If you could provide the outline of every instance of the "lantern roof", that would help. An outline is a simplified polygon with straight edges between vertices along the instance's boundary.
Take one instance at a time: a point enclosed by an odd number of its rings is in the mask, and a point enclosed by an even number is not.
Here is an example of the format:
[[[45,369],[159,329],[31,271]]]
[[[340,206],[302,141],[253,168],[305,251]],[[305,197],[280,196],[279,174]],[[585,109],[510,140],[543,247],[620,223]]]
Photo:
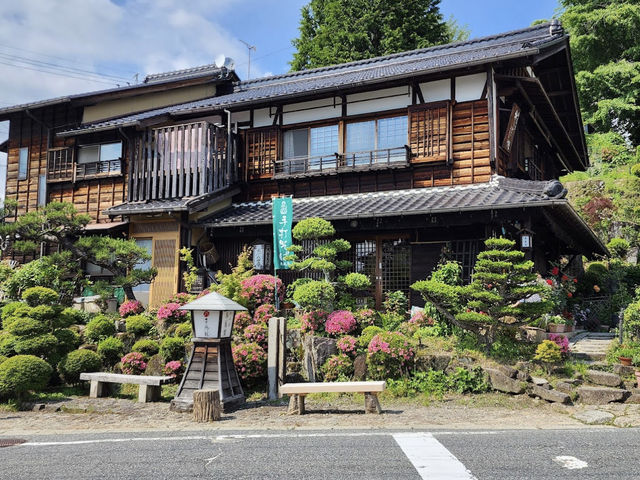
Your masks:
[[[184,305],[179,308],[181,310],[197,310],[220,311],[243,311],[248,309],[232,300],[216,292],[212,292]]]

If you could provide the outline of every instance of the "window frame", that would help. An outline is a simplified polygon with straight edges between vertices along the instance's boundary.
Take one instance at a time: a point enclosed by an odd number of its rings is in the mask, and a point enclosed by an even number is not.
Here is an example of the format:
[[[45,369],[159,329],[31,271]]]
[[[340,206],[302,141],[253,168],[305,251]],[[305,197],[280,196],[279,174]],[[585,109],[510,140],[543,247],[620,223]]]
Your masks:
[[[82,145],[78,145],[77,149],[76,162],[78,164],[84,164],[106,162],[119,160],[123,160],[123,149],[124,145],[122,140],[118,140],[116,141],[110,141],[94,143]],[[101,151],[103,145],[108,145],[115,144],[120,143],[120,157],[104,160],[101,157]],[[97,147],[98,154],[97,159],[90,161],[80,161],[80,152],[84,149],[94,148]]]
[[[29,147],[19,147],[18,168],[18,180],[25,180],[28,178],[29,168]],[[25,152],[24,161],[24,169],[23,166],[23,152]]]
[[[382,115],[377,115],[373,116],[369,114],[355,118],[348,118],[344,120],[343,145],[342,152],[339,153],[344,157],[347,164],[349,155],[365,152],[378,152],[380,143],[379,133],[380,131],[380,121],[396,118],[404,117],[406,121],[405,141],[403,145],[399,145],[397,148],[405,147],[409,144],[409,135],[410,121],[409,108],[399,110],[395,110]],[[349,141],[349,133],[348,135],[349,125],[361,123],[368,123],[373,121],[373,148],[368,150],[357,150],[352,152],[348,150],[347,146]],[[354,160],[353,166],[359,166],[368,165],[369,161],[358,161]],[[397,147],[389,147],[386,149],[392,149]],[[373,163],[379,163],[377,161]]]

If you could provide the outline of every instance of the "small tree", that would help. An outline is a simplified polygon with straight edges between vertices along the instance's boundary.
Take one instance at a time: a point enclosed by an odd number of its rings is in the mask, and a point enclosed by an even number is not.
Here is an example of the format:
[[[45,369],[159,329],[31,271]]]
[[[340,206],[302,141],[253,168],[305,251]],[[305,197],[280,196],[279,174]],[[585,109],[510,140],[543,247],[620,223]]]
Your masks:
[[[488,345],[492,343],[498,333],[505,333],[514,328],[529,323],[550,309],[550,303],[546,298],[547,289],[543,283],[537,281],[537,276],[532,270],[533,262],[524,260],[524,252],[515,249],[515,242],[504,238],[492,238],[485,241],[486,250],[479,254],[475,267],[472,284],[466,286],[452,285],[435,278],[414,283],[411,287],[422,294],[425,300],[433,304],[446,319],[456,326],[475,333]]]

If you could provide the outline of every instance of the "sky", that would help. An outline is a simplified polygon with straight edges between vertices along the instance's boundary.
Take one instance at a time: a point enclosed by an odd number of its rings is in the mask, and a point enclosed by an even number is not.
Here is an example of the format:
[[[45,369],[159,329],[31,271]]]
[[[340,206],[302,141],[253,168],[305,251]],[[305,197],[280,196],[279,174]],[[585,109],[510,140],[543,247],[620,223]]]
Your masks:
[[[297,36],[301,9],[309,0],[31,0],[9,1],[0,1],[0,108],[64,95],[98,90],[143,80],[145,75],[217,62],[221,63],[225,56],[234,59],[238,75],[243,79],[248,78],[248,48],[243,42],[255,47],[251,52],[250,77],[278,74],[288,71],[294,49],[290,41]],[[527,27],[533,20],[552,17],[557,6],[557,0],[539,0],[525,3],[513,0],[441,0],[440,9],[446,19],[451,15],[470,30],[472,38]],[[3,174],[6,164],[5,154],[0,154],[0,197],[4,193]],[[7,138],[8,122],[0,122],[0,143]]]

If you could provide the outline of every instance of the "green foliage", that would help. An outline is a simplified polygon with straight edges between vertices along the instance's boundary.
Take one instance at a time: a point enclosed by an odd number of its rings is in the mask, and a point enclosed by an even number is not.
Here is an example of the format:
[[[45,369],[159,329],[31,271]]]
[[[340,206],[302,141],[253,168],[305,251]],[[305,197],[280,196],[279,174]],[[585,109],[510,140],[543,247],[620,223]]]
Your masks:
[[[8,359],[8,357],[1,355],[0,356],[0,364],[1,364]]]
[[[112,367],[119,362],[121,357],[124,355],[125,347],[123,342],[119,338],[113,337],[108,337],[98,343],[97,352],[101,359],[103,366]]]
[[[143,314],[129,316],[125,319],[126,325],[126,329],[127,333],[131,333],[137,337],[145,335],[149,333],[153,327],[153,323],[147,316]]]
[[[384,331],[375,335],[371,340],[367,349],[367,374],[370,378],[380,380],[388,378],[398,378],[406,375],[412,370],[414,353],[413,344],[412,340],[399,332],[390,332]]]
[[[104,315],[98,315],[91,320],[90,320],[86,327],[84,334],[87,339],[95,343],[104,338],[114,335],[116,332],[114,320]]]
[[[210,290],[214,291],[228,298],[229,298],[246,307],[248,304],[248,300],[240,296],[241,290],[241,285],[242,281],[254,275],[253,264],[251,257],[252,250],[245,246],[237,259],[237,264],[232,269],[231,274],[226,274],[219,270],[216,276],[217,285],[211,285]]]
[[[186,339],[191,337],[192,335],[192,326],[190,321],[186,321],[178,325],[174,331],[174,335],[178,337],[184,338]]]
[[[313,310],[325,310],[330,311],[336,296],[335,289],[331,283],[324,281],[317,281],[313,280],[299,285],[294,292],[293,297],[294,302],[298,304],[303,309],[308,311]]]
[[[410,396],[420,393],[425,394],[430,396],[441,397],[448,391],[453,391],[459,393],[482,393],[489,390],[489,386],[481,367],[477,366],[470,369],[458,367],[453,371],[448,374],[442,371],[430,369],[425,371],[418,371],[412,372],[409,376],[399,379],[391,379],[387,380],[389,390],[396,396]]]
[[[63,358],[58,365],[58,371],[63,380],[68,384],[75,384],[79,382],[81,373],[90,372],[99,372],[102,367],[101,358],[99,354],[90,350],[83,349],[72,351]]]
[[[627,335],[633,339],[640,341],[640,300],[639,300],[628,305],[624,313],[624,331]]]
[[[65,328],[54,330],[53,335],[57,340],[57,353],[60,355],[64,355],[78,348],[81,344],[81,339],[79,335],[71,329]]]
[[[349,288],[356,290],[363,290],[367,289],[371,287],[371,282],[368,276],[364,275],[364,274],[352,272],[345,275],[344,280],[344,284]]]
[[[186,268],[183,273],[183,277],[184,287],[187,292],[190,292],[197,279],[197,268],[195,267],[195,263],[193,259],[192,250],[186,247],[184,247],[179,250],[180,256],[180,260],[186,263]]]
[[[185,347],[186,343],[184,338],[178,337],[165,337],[161,343],[159,352],[165,362],[177,360],[183,360],[185,355]]]
[[[349,381],[353,374],[353,360],[344,353],[330,356],[321,368],[322,373],[325,381]]]
[[[317,239],[332,237],[335,233],[335,229],[329,221],[316,217],[300,220],[292,229],[292,235],[297,241],[310,240],[319,240]]]
[[[561,348],[558,344],[550,340],[544,340],[537,346],[535,354],[534,359],[543,363],[548,364],[558,363],[562,359],[562,355]]]
[[[362,332],[358,340],[358,346],[362,349],[366,349],[374,336],[385,331],[383,328],[377,326],[371,325],[372,326],[365,327]]]
[[[292,70],[302,70],[363,59],[440,44],[465,37],[466,29],[459,27],[452,18],[448,23],[444,21],[439,9],[439,0],[407,0],[400,2],[392,0],[381,0],[374,2],[363,0],[312,0],[301,10],[302,16],[299,28],[300,36],[292,42],[296,49],[291,65]]]
[[[31,307],[36,307],[42,305],[50,305],[56,303],[59,297],[58,293],[47,287],[38,286],[36,287],[32,287],[25,290],[22,295],[23,300]]]
[[[0,364],[0,396],[5,397],[21,397],[25,393],[32,390],[42,390],[47,384],[53,371],[52,367],[45,361],[37,357],[30,355],[17,355],[6,360]]]
[[[0,330],[0,355],[7,356],[7,357],[12,356],[16,354],[15,347],[16,340],[17,340],[15,336],[8,333],[8,332]]]
[[[501,362],[509,364],[515,364],[518,360],[527,361],[532,357],[537,345],[515,338],[513,332],[507,332],[500,335],[498,335],[492,344],[489,353],[490,356]]]
[[[47,333],[48,330],[47,325],[33,318],[25,317],[20,317],[12,316],[5,323],[5,330],[11,334],[17,336],[26,336],[30,337]]]
[[[386,312],[390,313],[394,313],[403,316],[405,315],[408,309],[408,300],[406,296],[403,291],[397,290],[399,291],[388,292],[386,295],[385,301],[383,302],[383,306]]]
[[[627,240],[620,238],[612,238],[607,244],[607,248],[615,258],[625,260],[631,246]]]
[[[640,177],[640,163],[636,163],[636,164],[632,166],[630,171],[632,175],[636,177]]]
[[[157,341],[150,339],[141,339],[134,343],[130,351],[143,353],[147,359],[148,358],[160,352],[160,346]]]
[[[394,311],[389,311],[385,312],[380,312],[379,315],[380,321],[384,330],[391,331],[396,331],[403,322],[405,320],[405,316],[401,314]]]

